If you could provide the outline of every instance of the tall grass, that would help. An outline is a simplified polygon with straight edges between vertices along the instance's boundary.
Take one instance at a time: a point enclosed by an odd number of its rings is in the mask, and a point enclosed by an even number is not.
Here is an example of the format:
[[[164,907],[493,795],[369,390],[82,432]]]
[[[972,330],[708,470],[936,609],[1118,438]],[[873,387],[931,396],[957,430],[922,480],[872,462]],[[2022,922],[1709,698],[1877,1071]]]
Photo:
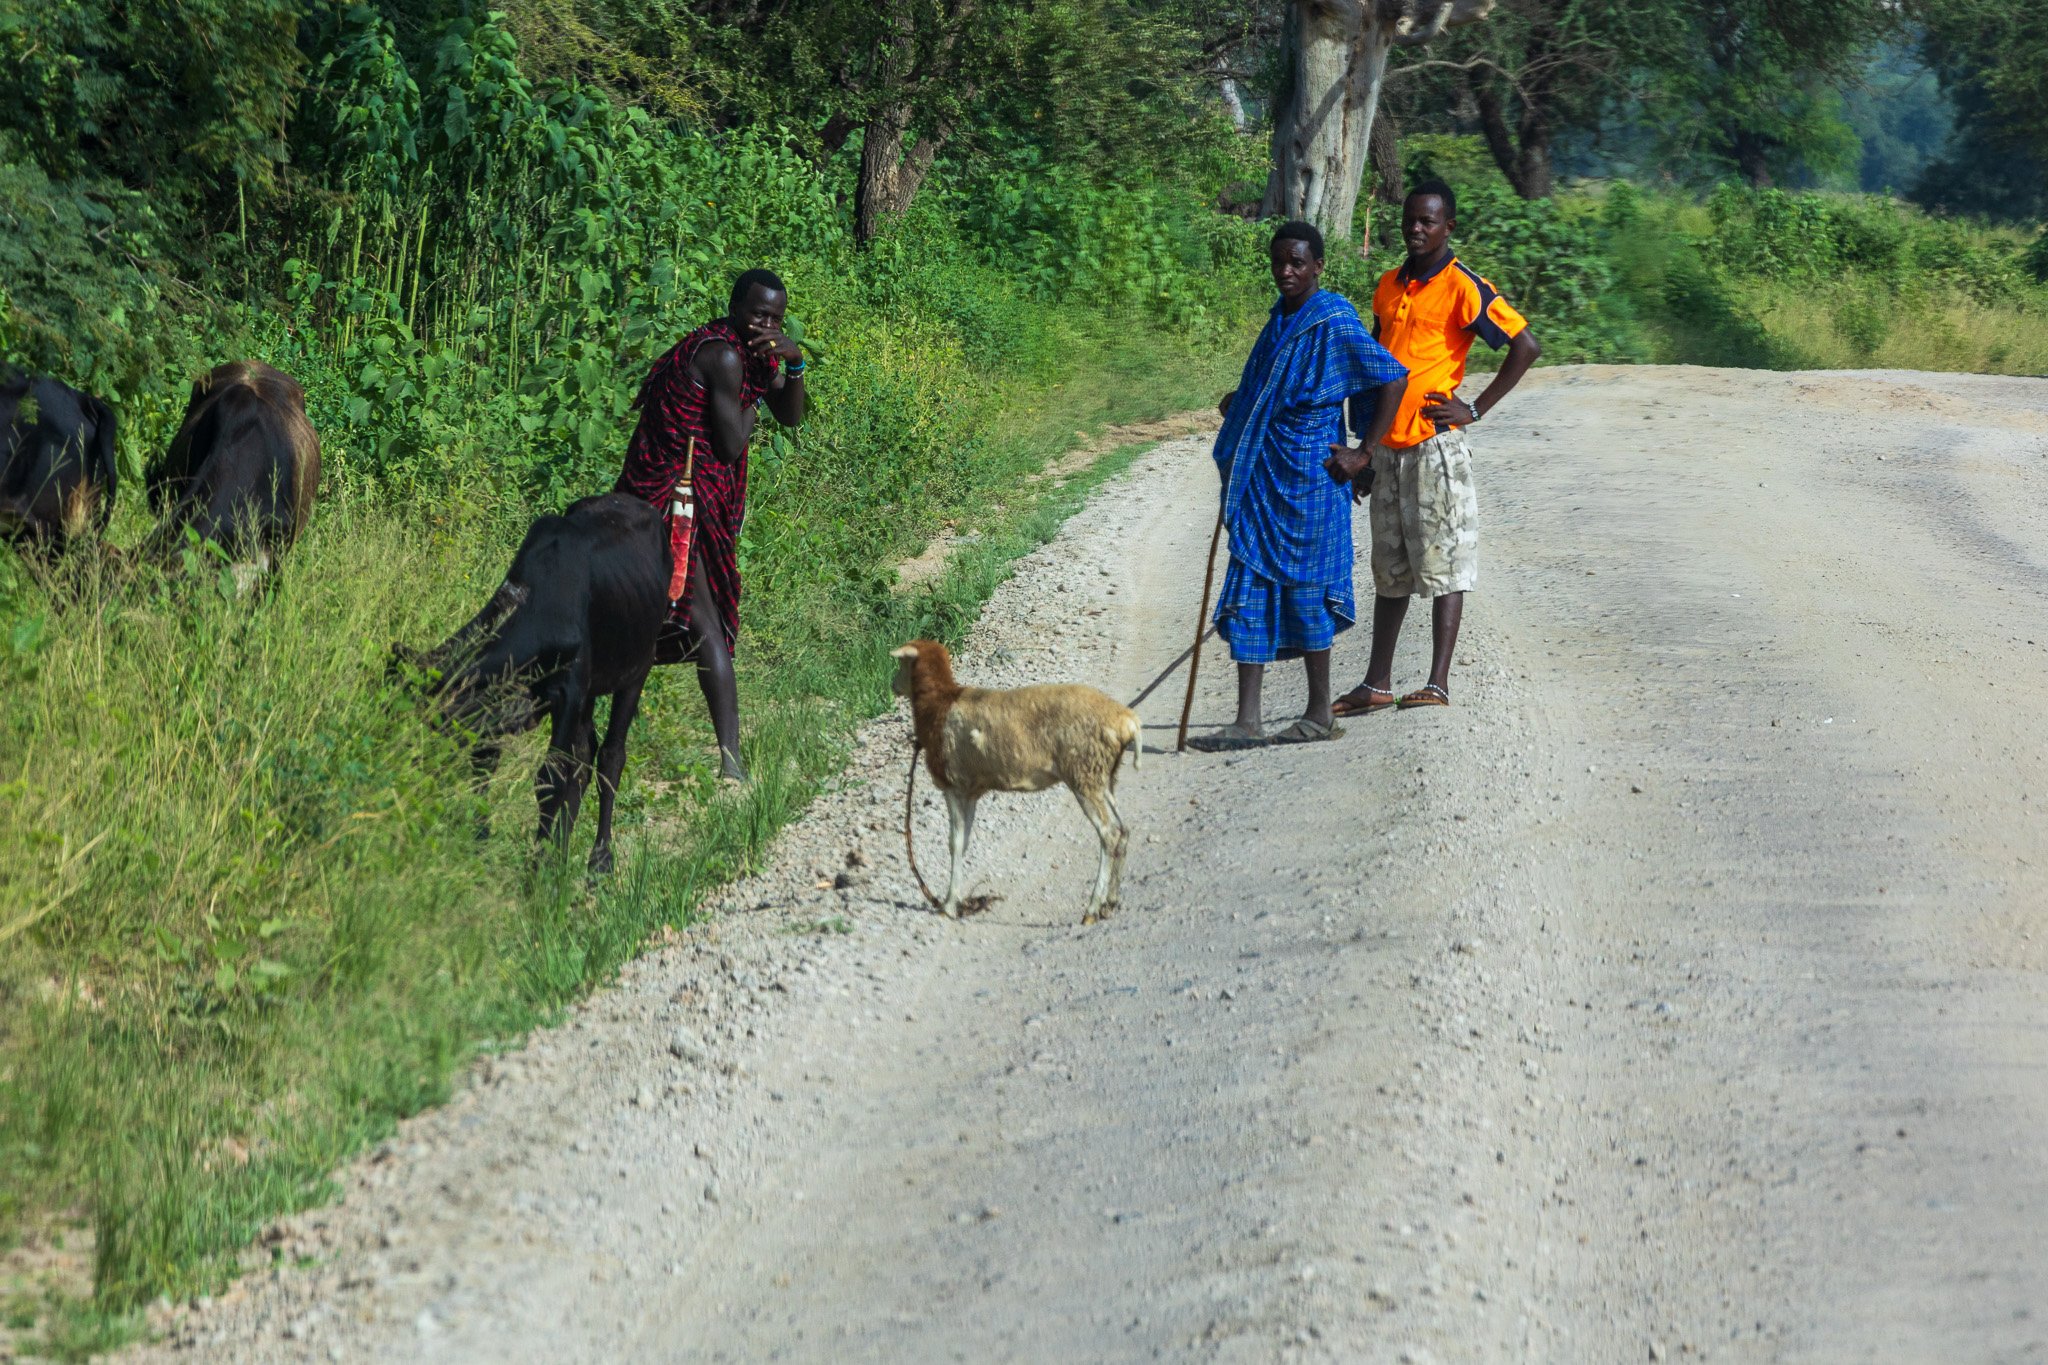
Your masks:
[[[2027,255],[2039,235],[2015,228],[1936,218],[1881,196],[1753,191],[1725,185],[1704,202],[1615,184],[1600,194],[1602,216],[1621,289],[1643,325],[1649,359],[1782,369],[1887,367],[2031,375],[2048,374],[2048,285],[2034,275]]]

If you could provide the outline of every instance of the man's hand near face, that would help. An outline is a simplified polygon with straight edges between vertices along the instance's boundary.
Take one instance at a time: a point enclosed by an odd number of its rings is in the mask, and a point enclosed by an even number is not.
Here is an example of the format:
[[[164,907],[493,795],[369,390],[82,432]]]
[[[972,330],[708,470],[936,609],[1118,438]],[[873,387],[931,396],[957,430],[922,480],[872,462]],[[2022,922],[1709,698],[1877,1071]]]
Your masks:
[[[757,355],[778,357],[786,363],[800,361],[803,355],[800,346],[784,334],[775,324],[761,320],[748,322],[748,336],[747,341],[750,351]]]

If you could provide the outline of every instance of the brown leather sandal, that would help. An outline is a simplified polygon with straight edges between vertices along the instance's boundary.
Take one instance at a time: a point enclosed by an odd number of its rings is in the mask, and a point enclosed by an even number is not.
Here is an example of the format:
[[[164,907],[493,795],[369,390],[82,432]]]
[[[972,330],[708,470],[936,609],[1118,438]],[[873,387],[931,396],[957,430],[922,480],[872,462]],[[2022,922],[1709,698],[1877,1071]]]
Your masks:
[[[1396,696],[1389,690],[1376,688],[1362,682],[1360,685],[1335,700],[1332,707],[1333,714],[1338,717],[1365,715],[1397,706]]]
[[[1400,698],[1397,704],[1400,709],[1410,709],[1418,707],[1445,706],[1451,705],[1446,689],[1432,683],[1424,686]]]

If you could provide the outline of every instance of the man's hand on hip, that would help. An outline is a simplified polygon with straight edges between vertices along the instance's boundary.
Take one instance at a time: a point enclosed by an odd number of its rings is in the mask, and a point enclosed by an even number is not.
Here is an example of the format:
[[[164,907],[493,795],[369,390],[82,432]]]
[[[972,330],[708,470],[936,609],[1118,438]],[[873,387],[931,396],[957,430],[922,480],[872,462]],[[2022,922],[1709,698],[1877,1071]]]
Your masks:
[[[1436,391],[1425,394],[1426,402],[1420,411],[1422,416],[1440,427],[1460,427],[1469,425],[1478,419],[1468,403],[1451,395]]]

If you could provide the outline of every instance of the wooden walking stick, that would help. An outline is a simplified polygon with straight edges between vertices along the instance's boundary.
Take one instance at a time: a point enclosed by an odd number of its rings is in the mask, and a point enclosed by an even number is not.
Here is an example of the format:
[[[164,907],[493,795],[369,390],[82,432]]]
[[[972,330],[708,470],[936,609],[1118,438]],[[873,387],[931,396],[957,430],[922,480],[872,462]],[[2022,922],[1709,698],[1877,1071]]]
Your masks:
[[[1216,558],[1223,530],[1223,514],[1220,507],[1209,551],[1195,640],[1190,656],[1188,683],[1177,735],[1176,752],[1184,752],[1187,746],[1187,735],[1196,686],[1202,644],[1207,635],[1207,620]]]

